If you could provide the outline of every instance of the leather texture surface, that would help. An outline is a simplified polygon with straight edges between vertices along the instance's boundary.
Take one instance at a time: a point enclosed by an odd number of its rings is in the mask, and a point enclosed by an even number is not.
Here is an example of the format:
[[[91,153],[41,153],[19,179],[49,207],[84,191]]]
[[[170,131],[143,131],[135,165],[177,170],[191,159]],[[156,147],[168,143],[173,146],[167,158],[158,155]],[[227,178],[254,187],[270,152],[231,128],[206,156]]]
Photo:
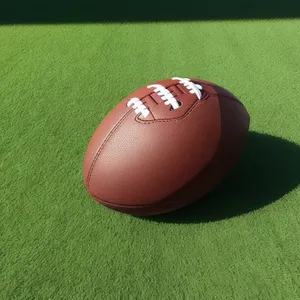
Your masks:
[[[195,94],[191,94],[186,87],[171,79],[167,79],[155,82],[166,87],[181,104],[178,109],[172,110],[169,105],[165,105],[158,95],[145,86],[139,89],[127,97],[108,113],[94,133],[87,149],[84,161],[84,183],[91,196],[99,202],[113,209],[136,215],[148,215],[162,213],[180,208],[199,199],[212,189],[229,171],[236,163],[244,146],[249,127],[250,118],[243,104],[231,93],[225,89],[210,82],[197,79],[190,79],[195,83],[201,84],[204,91],[202,100],[198,100]],[[145,118],[127,106],[128,101],[135,97],[140,98],[150,110],[150,114]]]

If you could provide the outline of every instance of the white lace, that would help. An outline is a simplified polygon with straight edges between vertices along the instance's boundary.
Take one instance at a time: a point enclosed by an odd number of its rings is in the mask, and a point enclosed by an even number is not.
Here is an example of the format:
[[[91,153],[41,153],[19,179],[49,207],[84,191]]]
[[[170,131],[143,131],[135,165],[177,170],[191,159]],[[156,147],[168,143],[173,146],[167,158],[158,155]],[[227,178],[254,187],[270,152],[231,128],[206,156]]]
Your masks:
[[[163,86],[158,84],[153,84],[146,87],[150,89],[153,88],[155,93],[160,96],[162,100],[163,100],[165,105],[171,105],[174,110],[178,108],[179,108],[179,103],[169,90]],[[191,82],[189,78],[186,78],[174,77],[173,80],[178,80],[180,84],[182,84],[188,89],[191,94],[196,94],[197,98],[200,100],[202,96],[201,90],[203,89],[201,85]],[[131,106],[135,109],[135,113],[137,114],[141,113],[145,118],[150,114],[149,110],[139,98],[135,97],[135,98],[130,99],[127,104],[127,107]]]
[[[200,84],[196,84],[192,82],[191,82],[189,78],[186,78],[174,77],[173,80],[179,80],[179,83],[184,85],[189,91],[192,94],[196,94],[197,98],[200,100],[202,96],[201,90],[203,89],[201,85]]]
[[[150,111],[148,109],[143,103],[140,99],[135,97],[135,98],[130,99],[127,104],[127,108],[128,107],[132,105],[135,110],[136,114],[137,114],[141,113],[145,118],[149,115]]]
[[[178,108],[179,107],[179,103],[178,102],[168,89],[161,85],[157,84],[153,84],[146,87],[149,88],[154,88],[154,92],[156,92],[161,98],[161,99],[165,101],[164,104],[167,105],[171,105],[174,110]]]

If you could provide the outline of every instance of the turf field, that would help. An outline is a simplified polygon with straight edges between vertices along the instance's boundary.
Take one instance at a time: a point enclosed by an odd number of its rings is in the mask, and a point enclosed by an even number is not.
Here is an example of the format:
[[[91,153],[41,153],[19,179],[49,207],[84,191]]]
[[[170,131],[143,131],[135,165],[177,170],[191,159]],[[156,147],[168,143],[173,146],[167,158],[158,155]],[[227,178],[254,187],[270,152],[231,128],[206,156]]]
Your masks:
[[[104,300],[205,300],[300,299],[300,78],[300,20],[279,19],[275,20],[232,20],[159,22],[46,24],[15,24],[11,22],[0,27],[0,173],[0,299],[57,300],[97,299]],[[83,185],[82,168],[84,154],[91,135],[106,113],[123,98],[139,87],[156,80],[173,76],[194,77],[218,83],[231,91],[242,100],[251,116],[251,131],[246,148],[239,164],[222,184],[201,202],[175,213],[153,218],[137,218],[112,211],[98,204],[89,197]]]

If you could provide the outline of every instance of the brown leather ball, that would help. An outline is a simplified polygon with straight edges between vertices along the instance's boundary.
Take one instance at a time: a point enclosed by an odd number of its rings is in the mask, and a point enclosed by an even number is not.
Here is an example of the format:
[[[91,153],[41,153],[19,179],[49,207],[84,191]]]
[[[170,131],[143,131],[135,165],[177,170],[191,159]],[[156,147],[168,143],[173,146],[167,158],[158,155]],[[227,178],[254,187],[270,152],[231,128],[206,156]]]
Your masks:
[[[201,198],[216,186],[237,162],[244,147],[249,128],[250,117],[244,106],[234,95],[223,88],[213,83],[201,80],[175,77],[170,79],[161,80],[138,89],[123,100],[108,113],[94,133],[88,146],[84,160],[84,183],[90,195],[98,202],[112,209],[125,213],[141,216],[160,214],[179,209]]]

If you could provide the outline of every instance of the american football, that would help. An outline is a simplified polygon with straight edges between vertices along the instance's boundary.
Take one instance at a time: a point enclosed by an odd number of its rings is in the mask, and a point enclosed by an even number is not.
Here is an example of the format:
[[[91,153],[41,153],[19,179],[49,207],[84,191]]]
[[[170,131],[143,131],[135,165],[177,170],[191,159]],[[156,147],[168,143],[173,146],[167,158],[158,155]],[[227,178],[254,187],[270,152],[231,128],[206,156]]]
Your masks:
[[[179,209],[200,199],[215,187],[228,173],[238,161],[245,144],[249,128],[250,117],[244,105],[230,92],[216,84],[199,79],[176,77],[157,81],[140,88],[124,99],[108,113],[96,130],[91,139],[84,158],[84,184],[89,194],[98,202],[114,210],[138,216],[161,214]]]

